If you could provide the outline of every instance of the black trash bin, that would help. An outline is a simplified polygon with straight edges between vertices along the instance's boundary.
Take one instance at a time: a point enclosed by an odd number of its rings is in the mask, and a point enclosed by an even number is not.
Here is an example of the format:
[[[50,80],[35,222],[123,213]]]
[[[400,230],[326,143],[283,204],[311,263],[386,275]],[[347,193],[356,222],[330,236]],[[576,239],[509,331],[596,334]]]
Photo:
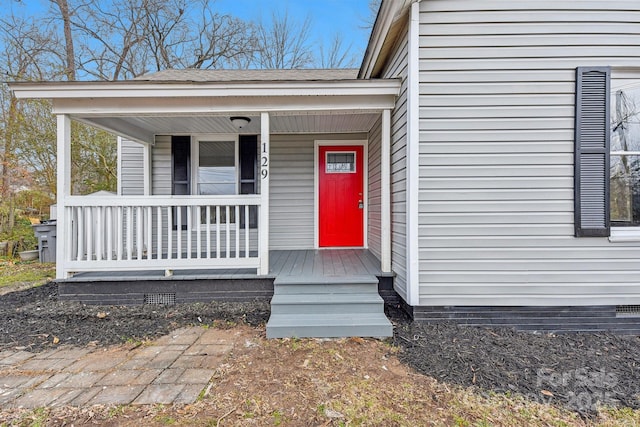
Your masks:
[[[38,238],[39,258],[40,262],[56,262],[57,226],[57,220],[50,220],[48,221],[43,221],[39,224],[33,225],[34,230],[37,240]]]

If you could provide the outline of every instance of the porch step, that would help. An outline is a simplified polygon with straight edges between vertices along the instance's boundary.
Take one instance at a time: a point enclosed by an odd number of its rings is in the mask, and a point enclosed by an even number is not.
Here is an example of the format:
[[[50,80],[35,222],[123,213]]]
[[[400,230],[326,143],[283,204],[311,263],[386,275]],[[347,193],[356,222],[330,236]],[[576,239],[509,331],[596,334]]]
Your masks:
[[[267,338],[303,337],[332,338],[357,336],[364,337],[390,337],[393,333],[391,324],[384,313],[368,314],[302,314],[272,315],[267,325]]]
[[[342,277],[327,276],[310,278],[279,276],[274,282],[274,296],[271,302],[271,316],[266,326],[268,338],[301,337],[347,337],[351,336],[384,337],[392,336],[392,325],[384,314],[384,303],[378,292],[378,279],[374,276]]]
[[[367,294],[336,293],[334,294],[300,294],[296,295],[286,294],[274,295],[271,304],[271,314],[339,314],[347,312],[352,313],[379,313],[384,311],[384,301],[378,294]]]
[[[372,293],[377,295],[378,285],[378,279],[374,276],[342,277],[318,277],[304,278],[298,277],[278,276],[274,282],[274,294],[289,294],[293,295],[306,294],[327,294]]]

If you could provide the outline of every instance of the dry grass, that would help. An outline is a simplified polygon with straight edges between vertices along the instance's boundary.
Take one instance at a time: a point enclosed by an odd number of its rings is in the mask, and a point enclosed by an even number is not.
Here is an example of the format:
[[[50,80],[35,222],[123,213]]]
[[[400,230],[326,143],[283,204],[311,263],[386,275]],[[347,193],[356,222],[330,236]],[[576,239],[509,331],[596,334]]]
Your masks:
[[[29,261],[21,262],[9,259],[0,259],[0,294],[43,284],[55,277],[55,264],[49,263],[40,263],[37,261]]]
[[[42,409],[34,411],[12,411],[0,413],[0,420],[10,425],[72,425],[165,426],[169,425],[222,426],[465,426],[473,427],[492,426],[640,426],[640,412],[628,409],[602,409],[596,419],[584,420],[577,413],[515,395],[499,395],[472,388],[466,389],[451,386],[414,372],[399,362],[396,356],[398,350],[387,343],[375,340],[349,339],[329,341],[308,339],[266,340],[262,332],[239,325],[230,331],[241,329],[246,338],[216,370],[210,383],[196,403],[184,406],[132,406]]]

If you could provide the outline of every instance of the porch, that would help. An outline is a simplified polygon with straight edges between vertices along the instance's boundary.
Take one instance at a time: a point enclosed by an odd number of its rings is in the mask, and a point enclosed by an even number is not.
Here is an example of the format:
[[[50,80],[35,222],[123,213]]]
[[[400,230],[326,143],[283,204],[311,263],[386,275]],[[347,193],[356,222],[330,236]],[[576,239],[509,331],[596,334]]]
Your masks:
[[[313,307],[324,313],[328,329],[317,333],[333,334],[331,328],[344,333],[341,323],[367,317],[343,318],[335,311],[342,301],[363,312],[362,299],[375,306],[376,318],[384,317],[376,272],[391,274],[391,167],[391,113],[402,85],[399,79],[358,80],[356,70],[278,70],[268,74],[261,70],[235,71],[203,70],[169,70],[125,82],[61,82],[41,84],[23,83],[11,84],[16,97],[51,99],[57,120],[57,276],[63,298],[78,296],[105,305],[136,293],[139,302],[183,302],[210,299],[213,288],[218,296],[231,297],[241,288],[253,297],[274,295],[275,306],[293,324],[305,323],[297,317]],[[118,195],[94,197],[74,195],[71,189],[71,120],[94,126],[118,135]],[[325,248],[353,248],[375,255],[375,274],[366,269],[355,251],[336,254]],[[390,333],[387,319],[383,329],[363,329],[363,334]],[[318,319],[308,319],[311,330]],[[296,329],[286,333],[301,336]],[[284,295],[277,297],[280,284]]]

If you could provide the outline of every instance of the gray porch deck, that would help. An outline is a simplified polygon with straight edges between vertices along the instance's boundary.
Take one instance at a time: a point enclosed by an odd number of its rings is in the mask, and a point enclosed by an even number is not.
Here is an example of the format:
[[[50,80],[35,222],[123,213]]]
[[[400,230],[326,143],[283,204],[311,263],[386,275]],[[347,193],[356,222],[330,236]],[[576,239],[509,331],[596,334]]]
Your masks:
[[[379,293],[385,298],[396,298],[392,286],[392,273],[381,273],[379,260],[368,249],[330,249],[326,250],[276,250],[270,252],[270,271],[268,275],[259,275],[252,269],[176,270],[172,276],[166,276],[162,270],[151,270],[104,272],[79,272],[70,278],[58,281],[59,299],[78,301],[89,304],[117,305],[122,304],[144,304],[145,295],[154,293],[175,294],[175,302],[201,302],[214,300],[227,301],[248,301],[256,299],[268,300],[272,298],[276,279],[283,281],[332,282],[339,280],[343,282],[357,281],[363,278],[377,278],[379,285]]]
[[[268,275],[258,275],[254,269],[220,269],[176,270],[172,276],[165,276],[164,271],[158,270],[147,270],[104,272],[79,272],[59,283],[114,281],[177,280],[274,279],[280,277],[284,278],[301,277],[318,279],[339,277],[346,278],[364,276],[390,277],[393,273],[383,273],[380,268],[380,261],[368,249],[323,249],[319,250],[278,250],[270,251],[270,267]]]

